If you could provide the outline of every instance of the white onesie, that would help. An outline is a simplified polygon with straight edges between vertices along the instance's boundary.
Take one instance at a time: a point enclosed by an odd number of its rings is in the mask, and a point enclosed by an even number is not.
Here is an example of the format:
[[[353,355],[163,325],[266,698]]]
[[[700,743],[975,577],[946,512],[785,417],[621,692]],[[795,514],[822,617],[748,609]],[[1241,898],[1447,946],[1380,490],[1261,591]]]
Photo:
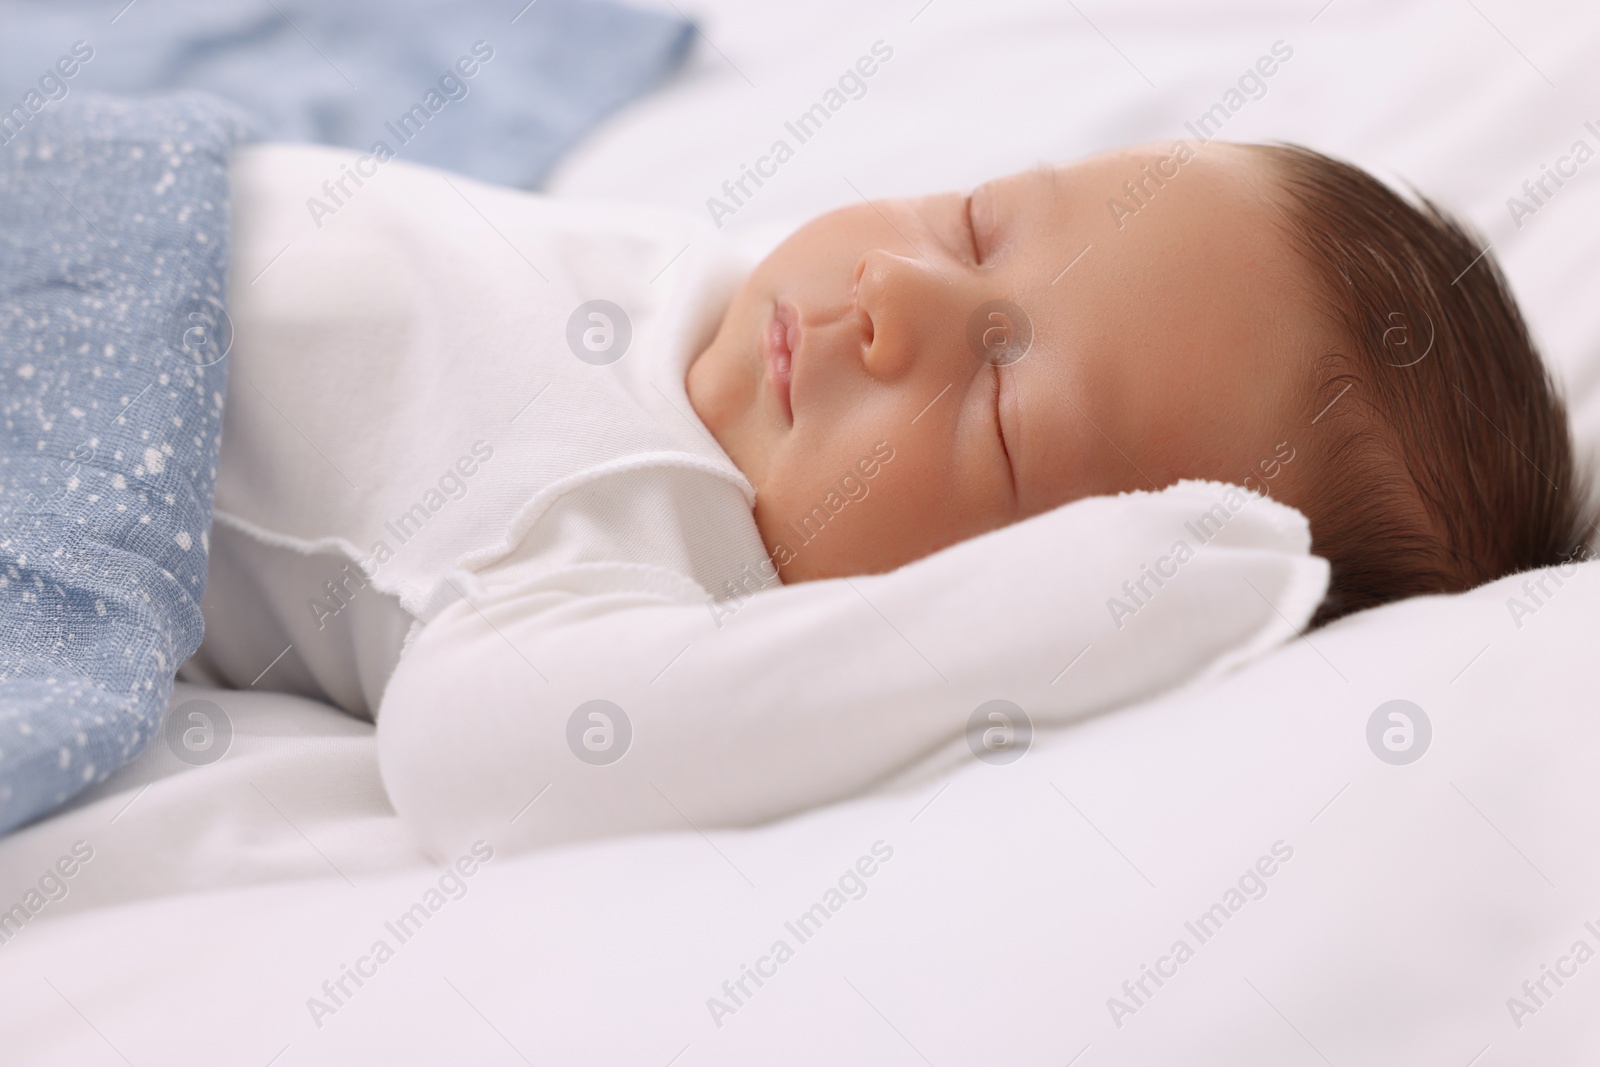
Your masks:
[[[185,678],[303,692],[376,719],[380,773],[398,813],[439,858],[480,837],[511,850],[624,832],[752,824],[983,757],[1002,734],[1025,751],[1033,727],[1065,724],[1262,654],[1311,617],[1327,579],[1298,512],[1214,482],[1081,501],[948,548],[886,574],[775,586],[752,515],[753,489],[696,419],[683,388],[688,360],[706,344],[749,262],[698,219],[644,208],[559,201],[326,148],[263,146],[240,153],[234,175],[233,344],[205,611],[207,635]],[[1105,610],[1111,596],[1189,534],[1186,523],[1221,506],[1231,518],[1131,620]],[[889,448],[911,436],[907,426],[883,426]]]
[[[751,512],[754,490],[698,421],[684,390],[687,362],[708,342],[747,263],[691,218],[625,205],[585,206],[488,186],[397,162],[357,166],[349,152],[270,144],[240,151],[232,170],[234,246],[229,305],[234,331],[202,647],[182,672],[190,680],[300,692],[372,717],[409,634],[465,593],[475,602],[505,584],[576,568],[613,591],[700,597],[770,571]]]

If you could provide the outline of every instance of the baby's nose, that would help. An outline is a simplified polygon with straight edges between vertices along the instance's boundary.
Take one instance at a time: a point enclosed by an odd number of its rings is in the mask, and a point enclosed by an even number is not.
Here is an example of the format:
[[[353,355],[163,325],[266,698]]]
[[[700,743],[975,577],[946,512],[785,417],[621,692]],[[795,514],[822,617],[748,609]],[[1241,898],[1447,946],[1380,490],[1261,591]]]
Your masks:
[[[876,249],[864,253],[857,266],[854,290],[856,310],[864,317],[864,362],[869,373],[882,380],[890,380],[910,370],[920,353],[928,351],[944,325],[945,311],[950,299],[950,284],[924,261]]]

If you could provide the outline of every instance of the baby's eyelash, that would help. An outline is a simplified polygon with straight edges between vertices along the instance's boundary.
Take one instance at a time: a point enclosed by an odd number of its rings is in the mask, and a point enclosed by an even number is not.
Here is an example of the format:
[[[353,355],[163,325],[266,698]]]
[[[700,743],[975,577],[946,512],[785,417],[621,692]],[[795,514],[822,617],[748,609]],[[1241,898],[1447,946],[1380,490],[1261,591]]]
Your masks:
[[[1003,377],[1001,368],[997,363],[994,367],[995,385],[995,414],[996,433],[1001,447],[1006,459],[1007,467],[1012,479],[1013,492],[1016,492],[1016,474],[1005,435],[1003,421],[1001,417],[1001,403],[1003,396]]]
[[[982,263],[982,258],[978,246],[978,240],[972,217],[972,194],[968,193],[964,202],[964,212],[965,222],[971,242],[974,263]]]

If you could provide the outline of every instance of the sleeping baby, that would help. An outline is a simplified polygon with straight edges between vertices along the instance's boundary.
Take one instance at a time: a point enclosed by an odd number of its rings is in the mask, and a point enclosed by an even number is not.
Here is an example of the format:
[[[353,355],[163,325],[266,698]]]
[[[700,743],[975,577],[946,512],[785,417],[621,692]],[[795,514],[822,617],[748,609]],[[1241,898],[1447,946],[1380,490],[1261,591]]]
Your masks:
[[[273,145],[242,150],[233,168],[235,233],[230,301],[235,330],[201,647],[181,678],[303,693],[377,720],[382,772],[397,807],[438,852],[478,831],[538,843],[650,827],[754,822],[883,782],[960,738],[965,713],[1002,682],[1045,700],[1059,664],[934,654],[907,628],[918,612],[957,612],[976,634],[1068,598],[1091,599],[1110,633],[1147,622],[1186,579],[1144,581],[1150,568],[1062,580],[1020,574],[1000,532],[1099,497],[1081,537],[1117,540],[1118,502],[1194,480],[1239,486],[1303,513],[1328,576],[1315,623],[1411,595],[1460,591],[1507,573],[1562,562],[1581,548],[1586,525],[1564,411],[1492,255],[1432,204],[1412,205],[1360,170],[1299,147],[1182,142],[1125,149],[994,179],[966,192],[854,204],[807,222],[759,260],[671,212],[534,197],[399,163],[363,177],[335,150]],[[1194,672],[1149,648],[1122,663],[1148,694]],[[333,184],[335,213],[307,218],[305,195]],[[1105,687],[1082,699],[1091,711],[1128,697]]]

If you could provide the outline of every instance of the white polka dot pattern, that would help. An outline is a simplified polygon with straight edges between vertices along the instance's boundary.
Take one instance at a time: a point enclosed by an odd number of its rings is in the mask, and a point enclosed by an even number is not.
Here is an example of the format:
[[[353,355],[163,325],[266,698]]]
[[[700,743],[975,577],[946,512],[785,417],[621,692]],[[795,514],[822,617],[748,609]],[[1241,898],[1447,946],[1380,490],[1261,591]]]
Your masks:
[[[182,94],[138,101],[83,95],[46,111],[0,150],[0,833],[42,815],[133,758],[155,734],[167,708],[175,669],[197,646],[203,633],[199,604],[206,574],[205,535],[211,520],[227,362],[205,348],[204,325],[222,322],[229,245],[227,160],[242,129],[235,112],[209,96]]]

